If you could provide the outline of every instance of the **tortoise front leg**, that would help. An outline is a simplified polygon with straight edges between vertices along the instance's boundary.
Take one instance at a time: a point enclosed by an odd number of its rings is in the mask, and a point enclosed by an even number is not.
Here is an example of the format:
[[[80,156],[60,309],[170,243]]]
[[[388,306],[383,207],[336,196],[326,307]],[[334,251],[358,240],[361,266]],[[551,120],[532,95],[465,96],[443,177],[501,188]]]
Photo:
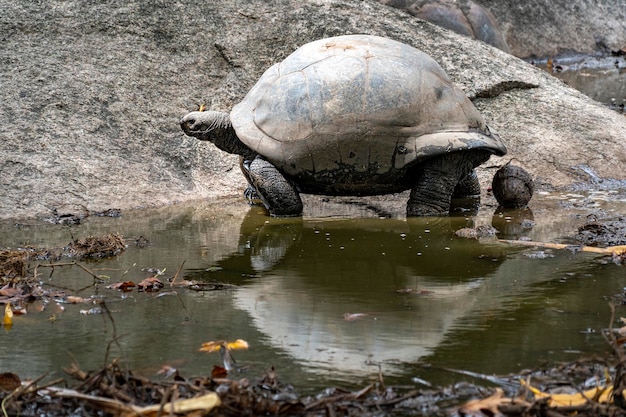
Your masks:
[[[416,185],[411,190],[407,206],[407,216],[411,217],[420,216],[445,216],[449,214],[452,194],[458,181],[456,175],[445,168],[434,166],[424,166]]]
[[[263,203],[260,199],[257,193],[255,188],[251,184],[251,179],[249,175],[249,166],[252,160],[245,159],[242,155],[240,158],[240,168],[247,181],[248,186],[246,188],[243,193],[243,195],[247,202],[251,205],[262,205]]]
[[[258,156],[249,162],[245,161],[242,165],[242,169],[250,184],[254,189],[266,208],[272,216],[299,216],[302,214],[303,206],[300,196],[294,185],[288,180],[283,175],[276,167],[262,157]]]
[[[476,193],[480,193],[480,188],[477,177],[473,171],[475,167],[486,161],[490,155],[487,151],[475,151],[473,152],[454,152],[431,159],[422,163],[420,171],[414,187],[412,188],[407,206],[407,216],[437,216],[448,215],[450,211],[452,196],[459,197],[463,195],[467,196]]]
[[[452,198],[459,198],[459,199],[480,197],[481,192],[480,183],[477,174],[473,168],[470,173],[458,183],[455,187]]]

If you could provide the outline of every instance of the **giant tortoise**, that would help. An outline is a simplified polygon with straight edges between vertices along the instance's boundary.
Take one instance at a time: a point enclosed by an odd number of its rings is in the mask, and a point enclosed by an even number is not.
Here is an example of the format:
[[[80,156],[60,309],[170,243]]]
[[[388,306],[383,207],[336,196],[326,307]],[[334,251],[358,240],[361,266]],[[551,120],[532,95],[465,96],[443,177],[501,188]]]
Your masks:
[[[223,151],[241,155],[243,172],[249,183],[249,191],[255,192],[272,216],[301,216],[303,208],[300,193],[361,196],[387,194],[411,189],[406,211],[408,216],[448,215],[452,198],[479,194],[480,190],[474,168],[488,160],[492,154],[505,155],[506,148],[496,133],[488,127],[475,107],[432,58],[411,46],[383,37],[364,35],[347,35],[318,40],[301,46],[283,61],[269,68],[241,102],[234,106],[230,114],[213,111],[192,111],[179,122],[187,135],[211,142]]]

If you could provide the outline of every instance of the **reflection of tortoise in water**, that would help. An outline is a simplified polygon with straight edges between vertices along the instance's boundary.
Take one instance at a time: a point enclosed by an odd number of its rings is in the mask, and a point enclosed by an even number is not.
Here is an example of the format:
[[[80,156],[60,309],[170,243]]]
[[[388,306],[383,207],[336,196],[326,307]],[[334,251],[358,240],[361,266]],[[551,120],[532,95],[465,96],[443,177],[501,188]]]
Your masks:
[[[499,137],[486,126],[480,114],[459,88],[454,85],[437,63],[424,53],[404,44],[377,36],[351,35],[320,40],[304,45],[283,61],[269,68],[240,104],[236,105],[230,114],[209,111],[188,113],[180,122],[185,134],[210,141],[222,150],[243,156],[242,169],[249,183],[272,215],[301,215],[302,205],[299,193],[338,195],[372,195],[392,193],[412,189],[406,210],[409,216],[448,214],[452,196],[478,195],[479,187],[474,168],[489,159],[491,154],[502,155],[507,152]]]

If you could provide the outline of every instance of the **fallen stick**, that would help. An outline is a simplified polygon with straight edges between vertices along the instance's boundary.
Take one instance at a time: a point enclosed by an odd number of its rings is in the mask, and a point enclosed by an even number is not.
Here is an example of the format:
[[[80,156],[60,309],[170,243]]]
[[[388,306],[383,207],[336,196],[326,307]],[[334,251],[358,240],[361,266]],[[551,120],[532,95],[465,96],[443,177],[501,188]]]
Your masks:
[[[615,246],[611,246],[603,248],[580,245],[564,244],[545,242],[500,239],[497,241],[505,243],[527,246],[534,246],[555,249],[569,249],[579,251],[596,253],[608,255],[620,256],[626,253],[626,245]]]
[[[121,401],[115,399],[81,393],[71,389],[63,388],[49,387],[44,390],[40,390],[42,395],[49,395],[54,397],[71,398],[86,401],[106,412],[118,417],[155,417],[159,415],[187,414],[193,412],[200,412],[205,413],[221,404],[219,397],[216,393],[212,392],[192,398],[178,400],[169,402],[165,404],[159,404],[143,407],[130,404],[126,404]]]

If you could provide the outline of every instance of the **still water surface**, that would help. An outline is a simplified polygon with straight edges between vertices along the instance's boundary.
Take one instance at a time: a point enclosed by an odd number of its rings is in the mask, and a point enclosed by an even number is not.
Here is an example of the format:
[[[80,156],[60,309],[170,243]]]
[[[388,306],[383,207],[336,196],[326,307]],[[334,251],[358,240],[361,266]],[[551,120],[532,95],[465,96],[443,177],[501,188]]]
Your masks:
[[[535,196],[533,210],[501,214],[486,206],[474,217],[414,219],[345,216],[340,214],[299,219],[270,219],[258,208],[248,208],[243,202],[187,205],[137,213],[128,212],[121,218],[90,218],[73,227],[44,224],[0,224],[0,247],[18,247],[22,245],[60,247],[77,238],[119,231],[130,243],[127,251],[114,259],[80,262],[95,273],[110,276],[110,282],[93,286],[93,279],[78,267],[38,268],[43,283],[81,297],[102,296],[112,312],[115,327],[105,315],[84,315],[91,306],[55,303],[28,305],[28,314],[16,317],[13,328],[0,336],[0,368],[30,379],[49,372],[50,377],[63,375],[61,368],[70,364],[73,357],[83,369],[96,369],[103,365],[108,347],[111,357],[122,357],[134,372],[153,378],[163,365],[175,366],[183,376],[209,375],[220,356],[197,351],[204,341],[245,339],[252,347],[234,353],[239,363],[249,368],[243,376],[255,378],[274,364],[282,381],[293,383],[301,392],[314,392],[335,383],[350,388],[377,377],[379,366],[387,383],[407,384],[417,378],[442,385],[464,378],[444,368],[501,374],[608,351],[600,331],[609,324],[608,299],[623,292],[626,270],[595,255],[509,246],[490,238],[478,240],[455,237],[455,229],[493,222],[505,238],[529,237],[534,240],[557,241],[583,223],[591,207],[618,214],[626,209],[626,197],[613,193],[607,202],[607,194],[547,194]],[[158,293],[122,293],[105,287],[120,280],[139,281],[152,274],[146,268],[166,269],[164,277],[171,277],[184,261],[183,278],[233,284],[236,289],[200,292],[166,287]],[[132,245],[132,240],[142,235],[151,241],[145,249]],[[533,229],[519,227],[523,219],[535,219]],[[110,343],[116,335],[120,345]]]
[[[565,83],[597,101],[602,103],[619,112],[625,113],[626,99],[626,56],[613,56],[600,58],[590,57],[576,57],[557,59],[549,69],[545,61],[536,63],[539,67],[551,73]]]

